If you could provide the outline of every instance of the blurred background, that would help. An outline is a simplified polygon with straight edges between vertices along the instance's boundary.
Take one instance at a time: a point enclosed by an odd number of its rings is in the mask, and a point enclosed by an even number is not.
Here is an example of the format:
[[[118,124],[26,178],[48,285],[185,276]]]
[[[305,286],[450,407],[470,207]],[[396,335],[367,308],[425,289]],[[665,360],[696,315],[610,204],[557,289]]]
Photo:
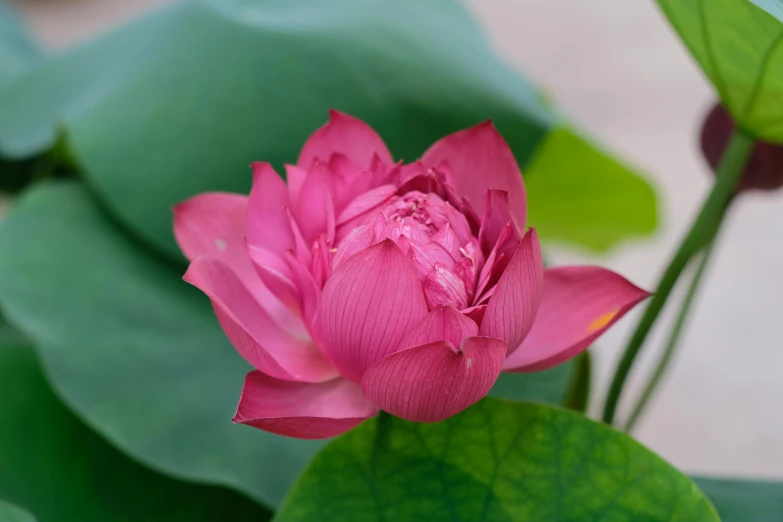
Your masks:
[[[560,112],[638,170],[646,174],[658,193],[660,206],[659,229],[654,236],[622,245],[599,257],[561,247],[548,249],[555,263],[600,263],[619,272],[650,290],[682,236],[712,181],[696,144],[701,120],[715,99],[710,87],[651,0],[592,0],[466,0],[500,57],[540,86],[555,103]],[[783,416],[778,412],[783,391],[783,342],[780,335],[783,251],[779,227],[783,220],[783,194],[743,194],[729,215],[674,365],[635,433],[638,438],[676,466],[688,472],[783,478]],[[63,50],[169,1],[165,0],[13,0],[35,37],[50,50]],[[602,338],[594,355],[597,366],[595,399],[603,399],[616,360],[637,315],[626,318]],[[639,369],[648,369],[664,338],[660,329],[650,340]],[[667,326],[671,313],[660,324]]]

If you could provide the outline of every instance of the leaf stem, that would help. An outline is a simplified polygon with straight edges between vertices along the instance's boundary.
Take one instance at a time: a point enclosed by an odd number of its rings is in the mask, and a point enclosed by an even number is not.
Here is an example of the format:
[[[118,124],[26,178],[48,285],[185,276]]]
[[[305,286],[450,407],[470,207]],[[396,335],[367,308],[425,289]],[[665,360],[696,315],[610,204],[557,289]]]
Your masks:
[[[695,297],[698,291],[716,242],[716,233],[702,253],[699,263],[694,273],[689,287],[682,303],[676,320],[668,339],[663,353],[658,362],[630,416],[625,425],[625,431],[630,432],[633,428],[652,397],[662,378],[668,369],[679,342],[684,326],[687,321]]]
[[[566,408],[582,413],[586,412],[589,402],[591,388],[592,366],[591,356],[589,351],[584,351],[576,360],[576,367],[573,372],[569,389],[565,403]]]
[[[697,217],[669,263],[658,285],[656,292],[652,297],[617,366],[605,404],[603,414],[604,422],[611,424],[614,420],[619,401],[632,367],[646,338],[664,306],[675,284],[690,260],[704,245],[713,232],[724,211],[754,145],[754,139],[737,129],[733,134],[719,164],[716,174],[716,180]]]

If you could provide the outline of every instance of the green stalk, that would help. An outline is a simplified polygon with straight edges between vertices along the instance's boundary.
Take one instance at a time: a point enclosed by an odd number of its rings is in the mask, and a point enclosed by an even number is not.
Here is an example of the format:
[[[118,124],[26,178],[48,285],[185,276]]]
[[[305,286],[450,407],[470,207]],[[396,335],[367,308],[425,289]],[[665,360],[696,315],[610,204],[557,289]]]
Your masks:
[[[666,269],[648,305],[617,366],[604,407],[603,418],[604,422],[611,424],[614,420],[618,404],[629,374],[644,342],[665,304],[675,284],[690,260],[706,243],[707,238],[712,235],[715,225],[723,214],[754,145],[754,140],[738,129],[733,134],[716,172],[716,180],[698,215]]]
[[[632,430],[654,393],[670,364],[679,342],[684,326],[687,321],[694,300],[707,267],[717,239],[714,236],[704,250],[679,311],[678,316],[669,336],[663,353],[643,392],[634,408],[625,426],[625,430],[629,432]]]
[[[571,378],[568,394],[564,404],[566,408],[576,411],[580,413],[585,413],[589,404],[592,375],[592,363],[590,351],[585,351],[576,358],[576,367]]]

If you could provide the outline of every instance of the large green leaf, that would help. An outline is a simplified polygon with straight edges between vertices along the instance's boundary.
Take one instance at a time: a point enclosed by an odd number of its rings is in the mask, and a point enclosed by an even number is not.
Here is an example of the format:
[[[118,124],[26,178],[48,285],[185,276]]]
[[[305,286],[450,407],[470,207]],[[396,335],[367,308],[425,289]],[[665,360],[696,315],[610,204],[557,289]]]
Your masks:
[[[783,518],[783,483],[755,480],[746,480],[715,478],[695,478],[696,482],[714,504],[723,522],[780,522]]]
[[[563,404],[566,398],[569,385],[576,365],[571,361],[545,371],[532,373],[503,373],[493,387],[489,394],[491,396],[501,398],[534,402],[540,402],[558,405]]]
[[[247,191],[250,183],[249,164],[258,159],[278,164],[294,161],[306,137],[325,121],[330,107],[364,118],[382,134],[397,157],[414,160],[429,144],[448,133],[491,118],[510,143],[520,163],[525,166],[537,144],[557,120],[527,81],[497,61],[465,9],[455,0],[334,0],[186,0],[47,62],[0,92],[0,152],[21,157],[51,145],[60,129],[64,130],[89,179],[114,212],[139,234],[172,255],[179,255],[171,237],[169,207],[189,196],[206,190]],[[604,230],[603,209],[592,205],[569,224],[580,230],[568,236],[569,226],[553,227],[560,239],[602,248],[629,235],[647,233],[655,208],[647,187],[620,183],[623,218],[628,225]],[[545,183],[550,172],[542,172],[534,195],[543,202],[558,201],[560,186]],[[570,190],[579,191],[580,184],[605,186],[609,184],[576,176]],[[578,215],[573,212],[556,218],[559,225]]]
[[[551,407],[485,399],[463,413],[438,424],[414,424],[386,416],[363,425],[331,443],[314,460],[297,483],[274,520],[280,522],[335,520],[346,522],[402,521],[509,521],[717,522],[718,518],[709,502],[689,479],[624,434],[572,412]]]
[[[147,521],[170,522],[211,522],[215,520],[265,521],[270,515],[266,510],[237,493],[225,489],[184,483],[159,475],[131,460],[97,436],[62,405],[49,388],[40,372],[34,353],[29,347],[4,344],[0,349],[0,395],[3,399],[0,415],[0,497],[23,505],[33,513],[39,522],[130,522]],[[4,505],[0,501],[0,521],[11,522],[3,513]]]
[[[5,3],[0,2],[0,84],[5,83],[38,60],[39,54],[37,46],[30,37],[20,19],[10,6]],[[35,163],[31,158],[24,161],[8,161],[0,156],[0,192],[17,190],[30,179]],[[0,104],[4,103],[1,93],[0,95]]]
[[[597,250],[605,250],[615,244],[618,238],[647,234],[655,230],[657,221],[655,193],[648,183],[619,162],[589,144],[585,139],[566,128],[562,127],[551,132],[540,145],[526,171],[526,187],[528,192],[529,222],[543,237],[553,240],[573,242],[573,237],[581,237],[581,243]]]
[[[0,346],[10,346],[29,345],[30,343],[24,334],[9,324],[0,316]]]
[[[284,438],[230,423],[245,375],[249,369],[230,345],[215,320],[207,299],[181,281],[182,270],[159,263],[127,238],[95,207],[86,191],[74,182],[36,187],[24,195],[0,225],[0,299],[9,320],[32,337],[56,390],[87,422],[116,445],[151,467],[179,477],[232,486],[269,505],[277,503],[320,444]]]
[[[307,135],[324,123],[330,106],[366,119],[386,138],[396,155],[414,160],[434,139],[492,116],[524,160],[554,118],[528,83],[495,60],[466,11],[455,1],[390,0],[370,2],[363,0],[250,0],[222,1],[194,0],[179,3],[54,61],[4,91],[13,106],[0,113],[0,141],[5,152],[21,156],[49,144],[55,135],[56,121],[64,125],[73,147],[94,184],[116,211],[144,236],[173,252],[169,207],[192,194],[211,189],[248,191],[250,162],[261,159],[278,164],[294,161]]]
[[[698,63],[714,85],[724,105],[741,127],[768,141],[783,143],[783,23],[783,3],[779,0],[657,0],[660,6]]]
[[[13,504],[0,500],[0,521],[7,522],[36,522],[35,517],[27,511]]]
[[[22,70],[39,57],[39,50],[27,32],[19,17],[10,6],[4,3],[0,3],[0,83],[4,82]]]

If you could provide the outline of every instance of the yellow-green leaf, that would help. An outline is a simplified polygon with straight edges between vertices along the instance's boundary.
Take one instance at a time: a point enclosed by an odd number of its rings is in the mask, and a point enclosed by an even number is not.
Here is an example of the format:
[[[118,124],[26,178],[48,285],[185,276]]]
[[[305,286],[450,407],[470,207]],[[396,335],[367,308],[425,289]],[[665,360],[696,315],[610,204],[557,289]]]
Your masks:
[[[783,143],[783,42],[783,4],[778,0],[658,0],[659,5],[717,91],[722,103],[740,126],[757,137],[772,142]]]

